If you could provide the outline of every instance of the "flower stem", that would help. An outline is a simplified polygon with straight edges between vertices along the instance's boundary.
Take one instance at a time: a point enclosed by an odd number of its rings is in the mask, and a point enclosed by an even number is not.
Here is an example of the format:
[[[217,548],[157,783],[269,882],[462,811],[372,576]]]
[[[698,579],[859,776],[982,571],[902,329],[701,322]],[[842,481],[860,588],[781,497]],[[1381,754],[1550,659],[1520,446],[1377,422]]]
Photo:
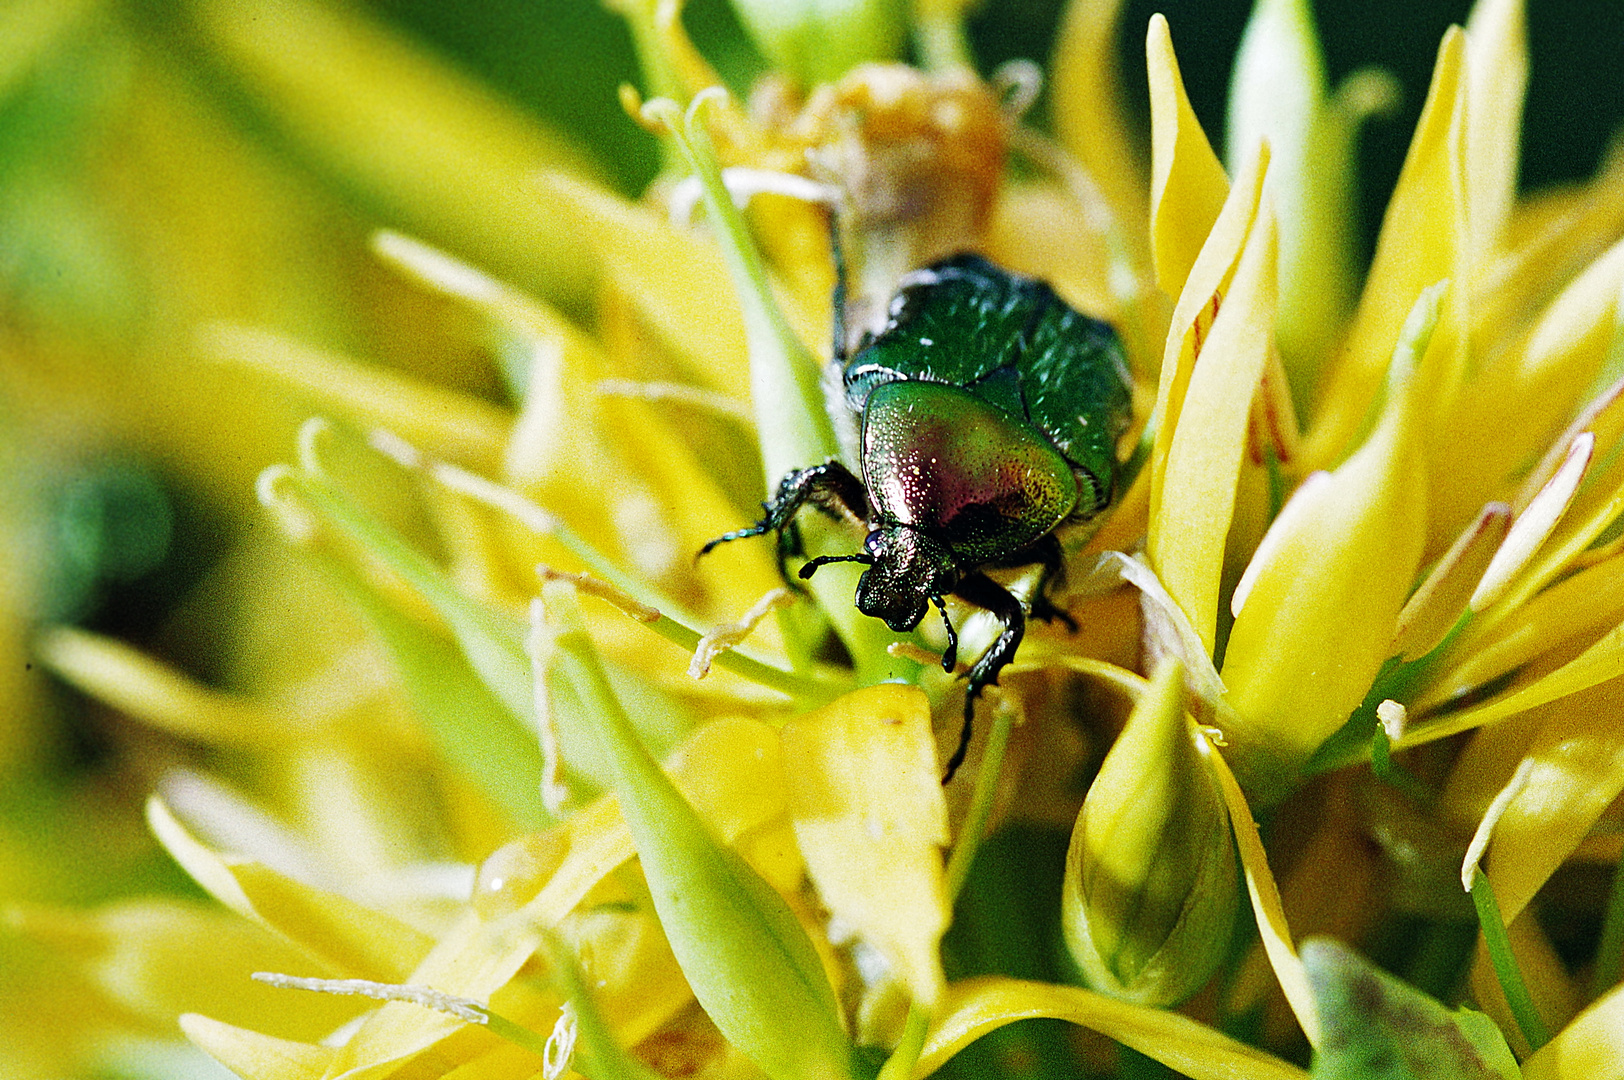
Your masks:
[[[1537,1049],[1549,1041],[1549,1034],[1543,1020],[1538,1014],[1516,962],[1491,886],[1482,868],[1474,871],[1471,894],[1492,965],[1516,1023],[1531,1049]]]
[[[946,868],[946,885],[950,901],[956,899],[967,878],[990,816],[1004,754],[1013,723],[1014,707],[1005,700],[996,708],[969,809]]]
[[[924,1046],[929,1027],[929,1014],[916,1002],[911,1004],[906,1018],[903,1032],[896,1047],[876,1076],[876,1080],[910,1080]]]

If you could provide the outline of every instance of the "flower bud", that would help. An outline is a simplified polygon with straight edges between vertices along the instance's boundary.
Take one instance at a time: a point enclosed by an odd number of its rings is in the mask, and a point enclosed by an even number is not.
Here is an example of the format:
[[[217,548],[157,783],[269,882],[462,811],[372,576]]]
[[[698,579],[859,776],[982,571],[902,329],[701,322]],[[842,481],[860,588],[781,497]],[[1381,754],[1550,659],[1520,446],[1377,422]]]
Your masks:
[[[778,69],[792,74],[808,85],[835,80],[860,62],[898,59],[902,55],[906,8],[896,0],[736,0],[734,7],[756,43]]]
[[[1238,870],[1228,817],[1219,790],[1195,746],[1185,710],[1183,670],[1175,660],[1160,665],[1087,794],[1072,835],[1064,880],[1062,916],[1067,946],[1091,987],[1129,1001],[1158,1007],[1188,997],[1204,983],[1227,950],[1238,902]]]

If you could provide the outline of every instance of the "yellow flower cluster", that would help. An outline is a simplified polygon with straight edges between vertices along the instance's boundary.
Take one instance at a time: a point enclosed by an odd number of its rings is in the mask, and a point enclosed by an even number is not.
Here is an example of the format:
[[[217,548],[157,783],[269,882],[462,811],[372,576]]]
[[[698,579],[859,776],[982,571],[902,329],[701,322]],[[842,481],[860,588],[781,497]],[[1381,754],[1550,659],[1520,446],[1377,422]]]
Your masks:
[[[1518,199],[1517,153],[1527,61],[1522,3],[1485,0],[1443,39],[1419,123],[1361,285],[1350,225],[1356,131],[1392,92],[1379,75],[1328,87],[1306,0],[1258,0],[1235,71],[1227,168],[1194,116],[1163,17],[1145,35],[1151,118],[1148,170],[1117,81],[1118,3],[1072,3],[1050,69],[1054,137],[1024,123],[1036,74],[1018,65],[985,82],[965,64],[961,3],[917,3],[912,18],[924,71],[887,61],[910,29],[887,3],[740,5],[777,71],[737,102],[687,38],[675,0],[622,0],[654,99],[623,90],[625,108],[664,141],[667,169],[641,203],[613,194],[570,149],[357,13],[304,1],[195,0],[187,38],[292,154],[394,226],[358,239],[348,217],[221,133],[183,79],[132,90],[132,158],[185,156],[217,204],[174,217],[175,281],[211,283],[210,260],[301,270],[305,315],[169,285],[152,319],[5,338],[41,375],[0,384],[22,416],[61,399],[150,452],[241,490],[299,417],[295,460],[258,472],[258,533],[222,561],[179,620],[219,636],[220,690],[114,637],[32,618],[25,584],[8,584],[0,644],[130,719],[134,778],[151,832],[189,878],[83,910],[19,888],[0,965],[0,1027],[22,1076],[65,1075],[97,1059],[135,1075],[194,1064],[172,1032],[248,1080],[354,1077],[913,1077],[1016,1065],[1112,1075],[1131,1050],[1195,1078],[1384,1074],[1376,1062],[1423,1061],[1438,1075],[1553,1078],[1624,1075],[1624,891],[1617,798],[1624,789],[1624,166],[1569,191]],[[836,564],[788,587],[783,560],[857,550],[853,524],[809,512],[794,535],[693,553],[748,520],[783,475],[845,453],[822,362],[837,285],[854,326],[874,326],[903,273],[966,248],[1041,280],[1117,329],[1136,385],[1116,504],[1097,520],[1060,528],[1059,621],[1033,626],[982,714],[963,775],[939,782],[965,700],[935,621],[900,636],[852,606],[860,568]],[[371,367],[329,347],[339,282],[363,282],[396,364]],[[6,19],[18,54],[42,65],[98,12],[82,3],[24,3]],[[1561,882],[1610,878],[1579,959],[1539,910]],[[1003,628],[965,600],[935,597],[972,663]],[[106,386],[73,389],[134,325],[144,366]],[[1000,840],[1025,830],[1070,842],[999,877]],[[1444,976],[1404,982],[1355,951],[1427,953]],[[254,225],[282,213],[304,224],[306,251],[272,251]],[[1021,1041],[1035,1016],[1075,1024],[1075,1039]],[[1028,603],[1045,578],[1019,566],[995,571]],[[830,216],[848,239],[849,281],[836,279]],[[0,856],[21,880],[42,880],[35,856]],[[0,686],[37,712],[39,685]],[[371,245],[365,271],[331,252]],[[90,818],[118,797],[80,792]],[[180,339],[184,363],[150,360]]]

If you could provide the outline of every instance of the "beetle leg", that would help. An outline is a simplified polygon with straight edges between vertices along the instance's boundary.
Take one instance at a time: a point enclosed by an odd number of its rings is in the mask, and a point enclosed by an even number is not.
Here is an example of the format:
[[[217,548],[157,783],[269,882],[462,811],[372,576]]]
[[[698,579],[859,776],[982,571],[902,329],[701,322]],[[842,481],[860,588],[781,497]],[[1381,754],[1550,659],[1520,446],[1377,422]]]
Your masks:
[[[834,265],[835,282],[832,294],[832,359],[843,368],[848,358],[849,350],[846,305],[848,286],[848,273],[841,236],[839,213],[835,207],[831,205],[828,215],[831,256]]]
[[[969,670],[964,715],[958,746],[947,763],[943,784],[949,782],[966,757],[973,728],[975,702],[987,685],[996,685],[1000,671],[1012,660],[1024,635],[1025,616],[1020,603],[1010,592],[982,573],[975,573],[962,578],[954,591],[956,595],[992,613],[1004,627],[998,637]]]
[[[942,665],[944,671],[951,672],[956,665],[958,640],[956,632],[949,618],[945,604],[942,597],[933,594],[930,598],[941,614],[946,632],[947,638],[947,646],[942,655]]]
[[[1074,634],[1079,628],[1074,618],[1050,599],[1049,588],[1053,584],[1064,579],[1064,555],[1058,538],[1051,532],[1029,548],[1034,560],[1043,567],[1029,599],[1029,605],[1032,617],[1048,622],[1059,620]]]
[[[793,471],[784,477],[775,496],[763,504],[764,518],[749,527],[727,533],[708,542],[698,553],[703,556],[722,543],[777,532],[782,536],[799,510],[809,502],[832,516],[848,515],[860,521],[865,518],[867,510],[866,491],[860,481],[840,462],[831,461],[821,465]]]

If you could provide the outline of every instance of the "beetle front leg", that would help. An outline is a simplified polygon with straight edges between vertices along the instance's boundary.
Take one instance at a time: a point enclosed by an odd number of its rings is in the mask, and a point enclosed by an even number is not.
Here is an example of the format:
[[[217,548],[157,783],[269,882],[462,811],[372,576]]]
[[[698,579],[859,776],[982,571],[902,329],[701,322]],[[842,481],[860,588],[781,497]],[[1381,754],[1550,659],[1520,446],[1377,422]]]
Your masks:
[[[1050,532],[1028,550],[1035,557],[1031,560],[1043,567],[1028,600],[1032,617],[1047,622],[1062,621],[1073,634],[1078,630],[1078,623],[1069,613],[1054,603],[1049,594],[1050,585],[1064,580],[1064,552],[1058,537]]]
[[[774,497],[761,505],[766,515],[752,526],[727,533],[708,542],[698,553],[701,557],[722,543],[777,532],[781,536],[801,508],[809,502],[835,517],[844,513],[858,520],[865,518],[867,511],[867,495],[862,483],[843,465],[836,460],[821,465],[793,471],[783,478]]]
[[[987,685],[997,685],[999,672],[1013,659],[1024,636],[1025,616],[1019,601],[1007,590],[982,573],[975,573],[962,578],[954,591],[956,595],[992,613],[1002,625],[1001,633],[969,670],[963,720],[958,744],[946,767],[943,783],[949,782],[965,759],[973,730],[975,702]]]

